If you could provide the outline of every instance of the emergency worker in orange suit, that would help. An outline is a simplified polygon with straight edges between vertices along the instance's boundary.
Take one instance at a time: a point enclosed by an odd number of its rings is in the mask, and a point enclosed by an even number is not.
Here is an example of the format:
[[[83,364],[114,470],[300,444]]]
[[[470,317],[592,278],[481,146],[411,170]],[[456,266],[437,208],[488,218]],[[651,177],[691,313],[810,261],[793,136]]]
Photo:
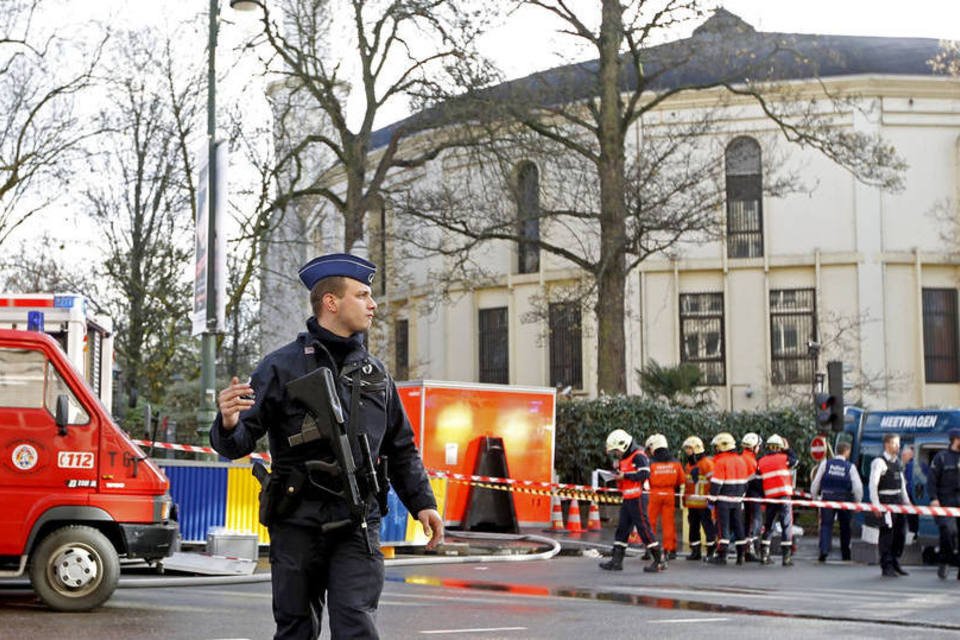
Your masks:
[[[793,492],[792,470],[797,466],[798,461],[796,455],[791,451],[785,438],[775,434],[767,439],[766,446],[767,452],[758,460],[758,472],[761,476],[765,499],[788,500],[792,498]],[[771,564],[770,551],[772,532],[774,521],[779,521],[782,533],[781,542],[782,566],[792,566],[792,539],[793,517],[792,504],[771,502],[766,505],[762,542],[761,561],[765,564]]]
[[[603,570],[621,570],[630,533],[636,527],[638,534],[652,557],[652,563],[644,568],[644,572],[659,572],[667,568],[659,544],[651,530],[647,514],[650,468],[648,459],[629,433],[621,429],[616,429],[609,434],[606,443],[606,452],[615,463],[617,486],[623,496],[611,559],[599,565]]]
[[[730,433],[723,432],[716,435],[712,442],[716,452],[714,459],[714,469],[710,490],[712,495],[718,498],[715,503],[716,507],[719,537],[714,564],[727,564],[726,554],[731,541],[736,546],[736,563],[741,566],[744,560],[745,542],[743,515],[743,499],[745,495],[748,481],[751,475],[744,460],[736,450],[736,441]]]
[[[755,500],[746,500],[744,504],[744,523],[746,543],[745,552],[745,561],[750,562],[759,561],[760,551],[760,539],[762,524],[762,503]],[[746,498],[763,498],[762,482],[757,471],[758,467],[757,458],[760,449],[761,439],[759,435],[751,431],[741,438],[741,454],[752,477],[748,480]]]
[[[686,458],[684,468],[685,474],[684,505],[687,509],[688,531],[688,540],[691,552],[686,559],[693,561],[712,558],[716,543],[716,532],[709,502],[705,496],[709,494],[709,489],[714,467],[713,459],[705,452],[703,442],[698,436],[690,436],[682,444]],[[706,554],[701,548],[701,527],[705,538]]]
[[[653,532],[656,533],[659,519],[662,533],[661,539],[664,553],[668,559],[676,559],[677,539],[675,518],[676,514],[676,495],[684,484],[685,476],[684,469],[676,459],[670,454],[666,437],[661,434],[653,434],[647,440],[645,444],[650,455],[650,478],[649,519]]]

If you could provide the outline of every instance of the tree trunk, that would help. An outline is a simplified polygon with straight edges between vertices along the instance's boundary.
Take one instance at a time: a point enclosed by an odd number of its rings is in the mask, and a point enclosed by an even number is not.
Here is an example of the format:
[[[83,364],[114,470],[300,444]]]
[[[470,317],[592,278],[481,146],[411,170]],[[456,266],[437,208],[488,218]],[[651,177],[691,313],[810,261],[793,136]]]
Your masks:
[[[623,38],[622,9],[618,0],[603,0],[600,51],[600,119],[598,123],[599,160],[601,253],[598,271],[595,275],[598,286],[598,296],[595,308],[598,326],[598,390],[611,394],[626,393],[625,331],[624,327],[626,208],[624,196],[625,175],[624,146],[624,134],[622,128],[622,108],[619,83],[620,69],[619,49]]]
[[[344,252],[349,253],[355,244],[363,239],[364,233],[363,225],[365,204],[363,195],[365,178],[366,149],[361,137],[355,137],[352,142],[346,145],[349,150],[347,156],[347,189],[343,214],[344,224]]]

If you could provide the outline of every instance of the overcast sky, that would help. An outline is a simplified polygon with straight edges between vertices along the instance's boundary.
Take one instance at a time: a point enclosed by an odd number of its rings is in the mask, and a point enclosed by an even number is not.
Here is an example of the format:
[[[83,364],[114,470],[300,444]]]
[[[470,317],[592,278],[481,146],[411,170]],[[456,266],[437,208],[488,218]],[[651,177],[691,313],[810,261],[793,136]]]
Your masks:
[[[776,32],[914,37],[960,40],[960,0],[726,0],[722,2],[706,0],[705,7],[722,6],[759,30]],[[482,51],[496,62],[508,80],[576,59],[595,57],[595,53],[578,54],[569,50],[570,36],[558,35],[542,11],[528,8],[518,13],[506,24],[491,31],[481,42]],[[204,0],[64,0],[64,5],[43,19],[49,26],[79,24],[91,18],[112,25],[134,28],[149,27],[163,28],[164,23],[192,19],[203,27],[208,3]],[[250,35],[257,22],[225,8],[223,14],[232,23],[221,28],[221,47],[218,51],[221,72],[230,66],[237,45]],[[38,225],[28,225],[35,231],[39,226],[75,239],[82,223],[63,224],[64,207],[37,217]],[[234,70],[225,77],[218,88],[218,100],[224,101],[239,93],[239,87],[249,83],[249,76]],[[403,104],[395,104],[377,120],[381,127],[409,114]],[[196,55],[203,60],[207,34],[199,27],[196,31]],[[567,0],[587,13],[598,5],[599,0]],[[669,35],[671,39],[687,36],[697,24],[690,24]],[[221,0],[221,5],[226,7],[229,0]]]

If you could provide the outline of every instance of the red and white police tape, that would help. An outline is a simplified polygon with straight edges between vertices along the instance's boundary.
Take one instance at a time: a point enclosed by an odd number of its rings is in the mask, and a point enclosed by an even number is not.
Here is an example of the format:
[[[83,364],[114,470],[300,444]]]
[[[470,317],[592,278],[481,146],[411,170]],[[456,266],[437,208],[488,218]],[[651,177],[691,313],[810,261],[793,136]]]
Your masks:
[[[916,515],[951,517],[960,517],[960,507],[938,507],[894,504],[876,505],[866,502],[841,502],[814,499],[809,493],[797,490],[794,495],[802,497],[788,500],[764,498],[745,497],[701,496],[712,501],[740,502],[744,501],[831,509],[881,513],[886,512]],[[566,491],[601,494],[615,494],[620,492],[613,488],[595,488],[583,485],[480,476],[428,469],[428,475],[437,478],[445,478],[459,482],[507,485],[506,489],[519,488],[540,488],[558,492]],[[210,447],[139,440],[133,442],[143,447],[214,455],[218,455],[216,451]],[[270,455],[265,453],[251,453],[249,457],[270,462]]]

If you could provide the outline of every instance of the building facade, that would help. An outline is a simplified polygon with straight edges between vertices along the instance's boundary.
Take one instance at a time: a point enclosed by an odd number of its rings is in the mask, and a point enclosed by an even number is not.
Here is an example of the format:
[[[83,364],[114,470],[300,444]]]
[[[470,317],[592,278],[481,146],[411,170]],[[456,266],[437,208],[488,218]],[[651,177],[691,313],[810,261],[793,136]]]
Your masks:
[[[902,190],[892,193],[863,183],[817,150],[789,143],[755,103],[708,91],[685,94],[660,106],[636,125],[630,136],[656,135],[658,125],[710,111],[720,123],[701,144],[720,148],[722,198],[715,211],[718,233],[677,243],[667,255],[651,255],[630,272],[626,286],[627,393],[640,393],[637,370],[652,360],[666,366],[689,362],[700,368],[709,395],[720,408],[743,410],[790,404],[809,395],[815,374],[830,360],[843,361],[849,401],[876,408],[960,405],[960,338],[957,204],[960,199],[960,80],[931,74],[925,64],[937,50],[937,42],[883,38],[835,38],[844,54],[874,61],[842,72],[789,81],[798,92],[826,90],[850,98],[850,108],[830,113],[831,127],[885,137],[907,162]],[[593,306],[552,295],[583,281],[573,264],[524,242],[489,242],[473,253],[490,278],[445,284],[442,296],[436,293],[448,258],[416,258],[388,205],[368,215],[367,251],[386,273],[374,290],[381,304],[381,322],[370,338],[398,377],[553,386],[590,396],[596,395],[597,348]],[[576,232],[539,225],[540,204],[562,200],[564,177],[555,166],[517,156],[512,206],[523,234],[579,237]],[[441,156],[425,168],[394,175],[395,181],[442,183],[461,171],[451,157]],[[335,217],[322,217],[325,226],[303,234],[314,239],[314,251],[331,250],[339,233]],[[795,188],[775,194],[769,185],[783,175],[796,176]]]

